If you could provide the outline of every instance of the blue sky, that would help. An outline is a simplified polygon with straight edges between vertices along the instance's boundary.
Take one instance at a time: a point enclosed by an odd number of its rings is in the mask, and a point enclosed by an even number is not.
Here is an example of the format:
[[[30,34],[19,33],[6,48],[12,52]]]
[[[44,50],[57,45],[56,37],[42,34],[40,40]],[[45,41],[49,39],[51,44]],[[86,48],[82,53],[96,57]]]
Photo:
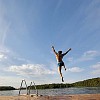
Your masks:
[[[0,85],[10,85],[15,87],[19,87],[22,79],[26,80],[28,85],[33,80],[36,84],[57,83],[61,83],[60,77],[57,71],[57,63],[54,55],[51,48],[52,44],[55,47],[56,51],[61,50],[65,53],[69,48],[73,48],[63,59],[67,68],[67,71],[62,70],[65,81],[64,83],[70,83],[82,80],[96,77],[100,77],[100,21],[100,0],[8,0],[0,0]]]

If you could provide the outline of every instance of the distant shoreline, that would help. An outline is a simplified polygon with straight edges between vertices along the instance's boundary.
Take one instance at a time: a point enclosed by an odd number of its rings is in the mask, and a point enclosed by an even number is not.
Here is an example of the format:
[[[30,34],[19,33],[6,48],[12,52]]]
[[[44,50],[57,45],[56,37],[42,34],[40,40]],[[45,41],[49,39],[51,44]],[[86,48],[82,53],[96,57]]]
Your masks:
[[[36,88],[39,89],[53,89],[60,88],[64,88],[77,87],[77,88],[80,87],[100,87],[100,78],[98,77],[99,78],[94,78],[81,81],[73,83],[67,84],[69,83],[64,83],[58,84],[54,83],[50,84],[36,85]],[[34,89],[34,86],[29,87],[28,85],[28,88],[33,89]]]
[[[77,87],[78,88],[78,87],[81,88],[81,87],[100,87],[100,78],[98,77],[97,78],[87,79],[87,80],[83,80],[83,81],[75,82],[75,83],[70,83],[69,85],[68,83],[59,83],[58,85],[57,83],[52,83],[52,84],[43,84],[43,85],[36,85],[36,87],[37,89],[56,89],[56,88],[70,88],[70,87]],[[0,91],[2,91],[2,90],[19,90],[11,86],[0,86]],[[28,88],[30,88],[30,89],[34,89],[34,86],[31,86],[32,87],[28,86]],[[22,87],[22,89],[27,89],[25,87]],[[19,87],[20,87],[20,86]],[[20,88],[19,88],[20,89]]]
[[[15,90],[17,89],[11,86],[0,86],[0,91],[4,91],[11,90]]]

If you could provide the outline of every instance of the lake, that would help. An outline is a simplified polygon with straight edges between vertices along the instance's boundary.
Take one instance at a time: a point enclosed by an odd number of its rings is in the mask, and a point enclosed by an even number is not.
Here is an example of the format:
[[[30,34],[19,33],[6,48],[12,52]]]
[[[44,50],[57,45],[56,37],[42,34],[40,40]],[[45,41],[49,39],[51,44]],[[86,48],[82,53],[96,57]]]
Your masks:
[[[44,90],[39,89],[38,92],[39,95],[47,95],[51,96],[56,95],[66,95],[71,94],[69,95],[76,94],[96,94],[100,93],[100,87],[87,87],[83,88],[69,88],[55,89],[42,89]],[[0,91],[0,96],[17,96],[19,94],[19,90],[10,90],[6,91]],[[31,90],[30,92],[31,94],[35,94],[37,92],[35,90]],[[26,94],[26,90],[21,90],[21,94]]]

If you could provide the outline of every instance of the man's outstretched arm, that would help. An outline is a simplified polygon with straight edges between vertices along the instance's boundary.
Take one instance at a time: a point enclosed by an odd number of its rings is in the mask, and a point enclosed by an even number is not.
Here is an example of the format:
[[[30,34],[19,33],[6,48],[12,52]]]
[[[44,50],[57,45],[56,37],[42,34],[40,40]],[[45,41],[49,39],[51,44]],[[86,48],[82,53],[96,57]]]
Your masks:
[[[56,50],[55,52],[54,46],[52,46],[52,49],[55,54],[57,54]]]
[[[70,47],[67,52],[63,53],[63,55],[66,55],[71,49]]]

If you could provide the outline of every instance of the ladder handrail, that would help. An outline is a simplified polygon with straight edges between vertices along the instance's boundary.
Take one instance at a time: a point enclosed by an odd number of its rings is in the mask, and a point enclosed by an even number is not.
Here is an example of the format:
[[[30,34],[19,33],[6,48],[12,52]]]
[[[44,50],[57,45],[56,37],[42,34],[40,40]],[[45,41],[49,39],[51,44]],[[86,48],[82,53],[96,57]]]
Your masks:
[[[30,95],[30,90],[33,82],[34,86],[34,87],[36,91],[36,95],[38,96],[38,90],[37,89],[34,81],[30,83],[29,89],[28,90],[27,84],[25,80],[23,80],[22,79],[21,84],[19,91],[19,96],[22,88],[23,81],[24,82],[25,82],[27,93],[27,95]]]
[[[33,80],[34,87],[36,91],[36,95],[38,96],[38,91],[36,87],[35,82]],[[29,88],[29,93],[30,95],[30,91],[32,84],[32,83],[31,81]]]
[[[27,85],[25,80],[22,80],[21,85],[19,91],[19,96],[20,94],[23,82],[25,82],[27,93],[28,96],[28,90]]]

